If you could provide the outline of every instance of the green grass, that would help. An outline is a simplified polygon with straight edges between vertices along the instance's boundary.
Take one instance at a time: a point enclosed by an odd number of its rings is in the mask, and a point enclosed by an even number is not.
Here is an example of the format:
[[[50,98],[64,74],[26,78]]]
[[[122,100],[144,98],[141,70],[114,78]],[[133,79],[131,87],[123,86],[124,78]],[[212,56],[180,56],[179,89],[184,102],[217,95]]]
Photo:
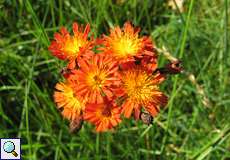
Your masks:
[[[23,159],[34,160],[52,159],[56,160],[95,159],[166,159],[181,160],[185,159],[208,160],[225,160],[230,159],[230,73],[229,31],[230,27],[229,14],[230,0],[218,0],[214,1],[206,0],[199,1],[193,0],[185,0],[185,13],[174,11],[167,7],[166,1],[158,0],[131,0],[120,3],[110,0],[90,0],[86,1],[74,0],[46,0],[35,1],[27,0],[1,0],[0,5],[0,130],[0,137],[22,137],[22,145]],[[68,129],[68,122],[62,118],[56,108],[52,98],[55,83],[62,79],[59,73],[61,68],[66,64],[58,60],[49,53],[47,48],[54,33],[63,25],[71,29],[72,22],[84,23],[90,23],[93,35],[97,36],[103,33],[108,33],[110,27],[123,24],[127,20],[132,21],[136,26],[140,26],[142,30],[141,34],[147,34],[151,36],[158,48],[165,46],[172,55],[181,59],[185,70],[183,74],[169,77],[161,88],[170,98],[168,104],[155,119],[153,125],[148,126],[133,120],[126,120],[117,128],[116,132],[109,132],[100,134],[94,133],[91,125],[85,124],[79,133],[69,134]],[[168,60],[160,53],[159,65],[163,66]],[[193,74],[196,79],[195,83],[188,79],[189,74]]]

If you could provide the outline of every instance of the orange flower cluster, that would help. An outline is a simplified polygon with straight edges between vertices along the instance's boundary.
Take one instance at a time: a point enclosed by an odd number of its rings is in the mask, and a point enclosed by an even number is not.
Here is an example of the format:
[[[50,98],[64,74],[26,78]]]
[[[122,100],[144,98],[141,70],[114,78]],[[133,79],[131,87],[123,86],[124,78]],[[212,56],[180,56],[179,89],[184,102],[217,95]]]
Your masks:
[[[122,28],[118,27],[111,29],[109,34],[96,39],[89,37],[90,31],[90,27],[88,23],[85,28],[75,23],[73,25],[73,36],[68,32],[66,28],[62,28],[59,33],[54,34],[54,39],[49,47],[49,51],[55,56],[60,59],[68,61],[68,64],[63,73],[65,81],[56,84],[54,95],[54,100],[58,107],[62,112],[63,117],[73,122],[78,122],[81,120],[87,121],[95,125],[97,132],[106,131],[115,127],[122,121],[122,117],[129,118],[133,115],[136,120],[140,119],[142,113],[148,113],[152,118],[158,114],[160,107],[166,105],[167,101],[167,97],[160,91],[159,86],[165,79],[165,75],[157,70],[157,55],[154,50],[154,45],[149,36],[139,36],[140,29],[134,27],[127,21]]]

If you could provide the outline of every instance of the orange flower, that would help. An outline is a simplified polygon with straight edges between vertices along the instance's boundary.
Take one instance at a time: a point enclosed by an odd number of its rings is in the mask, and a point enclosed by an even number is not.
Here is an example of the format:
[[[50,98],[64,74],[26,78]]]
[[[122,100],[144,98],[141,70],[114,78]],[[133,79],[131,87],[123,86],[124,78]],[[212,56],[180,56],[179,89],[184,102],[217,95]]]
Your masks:
[[[89,24],[87,24],[83,32],[83,27],[79,27],[77,23],[73,23],[73,31],[74,35],[72,37],[69,33],[65,27],[61,28],[60,33],[56,33],[54,34],[54,38],[55,40],[51,42],[51,46],[50,44],[49,49],[52,53],[52,54],[60,59],[64,60],[68,60],[69,62],[68,68],[72,69],[73,68],[75,67],[75,60],[78,58],[82,57],[86,57],[87,58],[91,56],[92,52],[90,51],[92,48],[92,41],[90,41],[88,40],[88,36],[90,29],[90,28]]]
[[[119,95],[124,97],[125,99],[124,103],[122,105],[123,108],[122,111],[123,112],[125,117],[128,118],[130,117],[133,111],[134,111],[134,115],[136,119],[139,119],[141,108],[142,107],[149,112],[152,116],[156,116],[159,111],[159,106],[161,105],[165,105],[167,102],[167,97],[160,91],[158,86],[165,78],[164,76],[158,73],[155,75],[153,75],[147,71],[142,67],[138,66],[134,67],[132,66],[129,68],[125,68],[127,69],[123,71],[122,76],[122,89],[115,91],[120,94]]]
[[[157,62],[157,55],[153,56],[149,56],[145,55],[141,58],[136,58],[136,61],[131,61],[120,64],[120,68],[123,70],[128,70],[126,69],[134,68],[138,66],[145,70],[145,71],[149,73],[154,73],[152,72],[156,71],[158,65]]]
[[[75,70],[73,71],[74,75],[78,82],[78,86],[75,89],[77,94],[85,99],[87,102],[92,103],[102,103],[103,99],[102,98],[103,93],[109,97],[113,97],[112,89],[120,84],[120,80],[118,74],[118,65],[116,61],[108,55],[102,54],[95,54],[89,61],[85,60],[83,60],[79,61],[80,70]]]
[[[80,118],[81,114],[85,107],[85,103],[78,97],[76,97],[76,95],[73,89],[73,87],[71,83],[70,82],[67,82],[63,83],[57,83],[55,87],[58,90],[54,92],[54,100],[57,105],[58,110],[59,109],[62,109],[62,113],[63,117],[71,121],[73,121],[79,118]]]
[[[110,31],[110,35],[103,38],[103,43],[105,47],[106,48],[102,48],[106,53],[111,54],[121,63],[129,61],[134,61],[134,57],[142,57],[142,55],[150,55],[150,56],[154,55],[152,42],[150,38],[145,36],[143,37],[139,37],[139,34],[138,36],[140,30],[136,28],[133,28],[131,24],[128,22],[126,22],[122,30],[120,27],[115,27],[114,29]]]
[[[112,128],[118,125],[121,121],[120,117],[121,109],[121,108],[117,106],[111,101],[105,100],[104,103],[96,104],[88,104],[86,107],[84,115],[84,120],[86,120],[96,125],[96,131],[99,132],[107,131],[107,130]]]

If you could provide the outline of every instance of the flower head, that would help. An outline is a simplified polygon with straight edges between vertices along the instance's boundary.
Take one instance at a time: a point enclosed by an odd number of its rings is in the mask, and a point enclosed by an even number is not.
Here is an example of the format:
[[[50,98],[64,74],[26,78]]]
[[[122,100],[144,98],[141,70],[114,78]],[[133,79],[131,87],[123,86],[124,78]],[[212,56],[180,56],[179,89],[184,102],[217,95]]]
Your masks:
[[[79,63],[80,69],[74,71],[74,75],[76,78],[78,82],[78,86],[76,87],[76,91],[78,95],[82,97],[90,103],[100,103],[104,100],[102,98],[103,94],[104,94],[109,97],[113,97],[112,89],[117,86],[119,85],[120,81],[118,71],[118,66],[116,61],[108,55],[102,54],[96,54],[89,60],[83,60],[79,61]]]
[[[161,105],[165,105],[167,102],[167,98],[159,89],[158,85],[164,80],[164,76],[158,73],[155,75],[153,75],[145,70],[143,67],[137,66],[135,67],[130,67],[129,69],[127,68],[123,71],[122,76],[122,89],[118,90],[120,95],[121,95],[126,98],[125,99],[124,103],[122,104],[124,116],[128,118],[130,117],[133,111],[134,111],[134,115],[137,120],[140,116],[140,112],[142,107],[149,112],[152,116],[156,116],[156,115],[159,111],[159,106]]]
[[[105,47],[103,49],[106,53],[111,54],[121,63],[129,61],[134,61],[134,57],[142,57],[142,55],[150,55],[150,56],[154,55],[152,42],[150,38],[145,36],[143,37],[139,37],[139,29],[135,28],[133,28],[131,24],[128,22],[126,22],[122,30],[120,27],[116,27],[110,31],[110,35],[109,36],[105,36],[103,40],[103,43]]]
[[[55,87],[57,91],[54,92],[54,100],[57,105],[57,108],[62,110],[62,113],[63,117],[71,121],[75,121],[75,120],[80,118],[81,114],[85,107],[85,103],[78,97],[76,95],[73,89],[73,84],[67,81],[68,82],[62,83],[57,83]]]
[[[64,60],[68,60],[69,62],[68,68],[74,68],[76,64],[75,65],[75,60],[78,58],[82,57],[86,57],[86,58],[91,56],[92,52],[90,51],[92,47],[92,41],[90,41],[88,40],[88,36],[90,29],[90,28],[89,24],[87,24],[83,32],[83,27],[79,27],[77,23],[74,23],[73,26],[73,30],[74,36],[70,35],[66,28],[61,28],[60,33],[55,33],[54,36],[54,41],[52,41],[50,47],[49,45],[49,49],[52,53],[52,54],[60,59]]]
[[[86,120],[92,123],[96,126],[96,131],[99,132],[107,131],[107,130],[112,128],[118,125],[121,121],[120,117],[121,109],[121,108],[115,105],[112,101],[106,100],[102,103],[98,104],[88,104],[86,107],[84,115],[84,120]]]

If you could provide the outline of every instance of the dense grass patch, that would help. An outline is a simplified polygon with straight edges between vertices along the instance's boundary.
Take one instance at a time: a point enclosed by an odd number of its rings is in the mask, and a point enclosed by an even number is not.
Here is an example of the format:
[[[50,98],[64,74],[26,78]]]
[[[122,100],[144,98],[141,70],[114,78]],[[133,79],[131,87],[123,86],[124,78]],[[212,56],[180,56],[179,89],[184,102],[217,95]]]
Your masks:
[[[94,159],[203,159],[225,160],[230,158],[230,71],[229,32],[230,28],[229,13],[229,0],[218,0],[214,1],[206,0],[185,0],[185,12],[181,13],[168,8],[166,0],[140,0],[120,1],[110,0],[91,0],[87,1],[73,0],[46,0],[33,1],[29,0],[2,0],[0,4],[0,122],[0,137],[21,137],[23,142],[22,148],[23,158],[30,160],[37,159],[42,160],[53,159],[57,160]],[[142,30],[141,34],[150,34],[158,48],[165,46],[172,55],[181,59],[185,70],[183,74],[169,78],[162,88],[171,99],[168,104],[155,119],[153,124],[149,126],[133,121],[126,121],[114,132],[99,134],[93,133],[91,125],[85,125],[79,133],[72,134],[68,133],[68,122],[62,119],[53,102],[52,96],[55,84],[63,78],[59,74],[60,68],[66,65],[50,55],[47,48],[54,33],[63,25],[70,29],[73,22],[84,23],[90,23],[94,36],[108,32],[109,27],[123,24],[127,19],[137,26],[140,26]],[[160,53],[159,65],[163,66],[168,60]]]

